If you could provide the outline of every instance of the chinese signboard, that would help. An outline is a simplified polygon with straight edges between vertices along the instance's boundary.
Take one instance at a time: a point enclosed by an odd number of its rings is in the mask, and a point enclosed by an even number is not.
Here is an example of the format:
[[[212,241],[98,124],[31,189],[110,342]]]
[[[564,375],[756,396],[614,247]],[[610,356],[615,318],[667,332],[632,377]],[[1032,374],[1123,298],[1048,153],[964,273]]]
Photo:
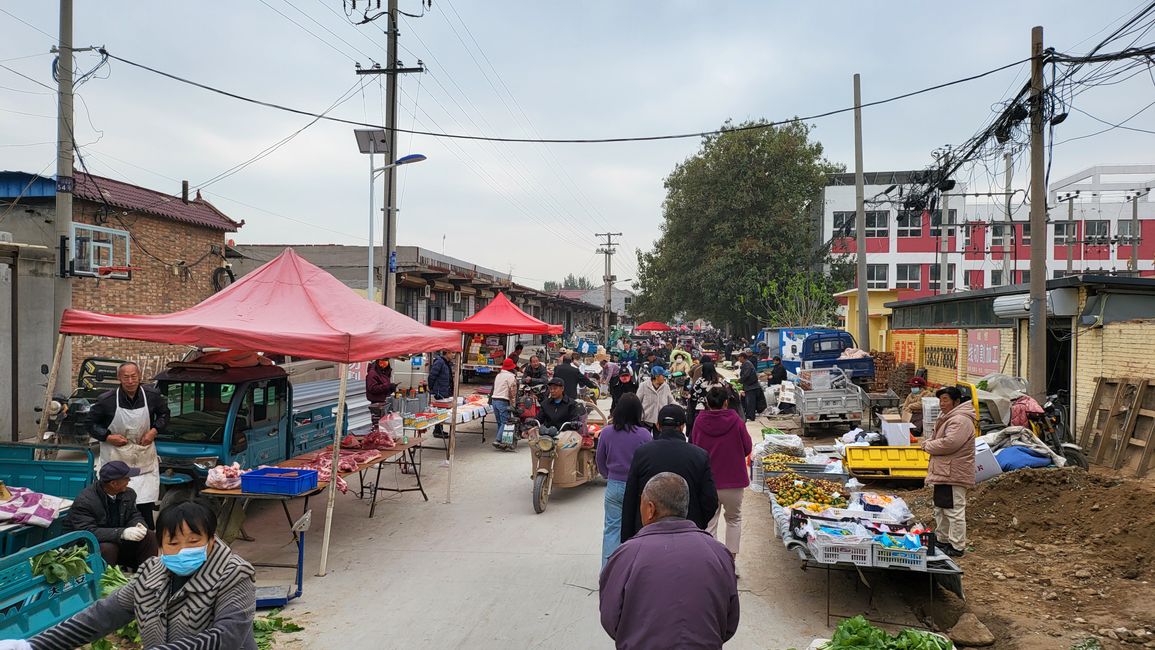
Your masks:
[[[979,377],[994,373],[1000,372],[1002,359],[1000,346],[1001,342],[1001,332],[996,329],[978,329],[967,331],[967,374],[972,376]]]

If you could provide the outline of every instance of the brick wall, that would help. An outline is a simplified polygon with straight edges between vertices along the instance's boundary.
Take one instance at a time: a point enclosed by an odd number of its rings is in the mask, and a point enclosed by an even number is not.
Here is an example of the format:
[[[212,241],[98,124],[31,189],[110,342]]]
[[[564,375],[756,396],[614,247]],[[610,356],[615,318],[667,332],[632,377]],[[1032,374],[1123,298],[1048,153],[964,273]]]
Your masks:
[[[220,254],[209,254],[211,245],[221,252],[226,238],[223,232],[159,217],[132,213],[113,219],[97,220],[98,205],[87,201],[78,201],[74,213],[75,222],[130,230],[137,241],[130,242],[132,266],[138,267],[130,281],[88,278],[75,278],[72,282],[74,307],[97,312],[131,314],[155,314],[173,312],[193,306],[213,294],[212,273],[221,263]],[[102,356],[129,359],[141,364],[143,377],[150,378],[162,369],[167,362],[182,357],[189,347],[99,337],[77,336],[72,339],[73,368],[78,368],[85,357]],[[144,250],[166,262],[184,261],[190,268],[176,270],[146,254]]]
[[[1110,323],[1101,328],[1081,329],[1076,340],[1076,383],[1072,402],[1074,406],[1072,420],[1076,432],[1081,433],[1089,404],[1094,394],[1097,378],[1155,378],[1155,356],[1145,353],[1155,336],[1155,319],[1145,319]]]

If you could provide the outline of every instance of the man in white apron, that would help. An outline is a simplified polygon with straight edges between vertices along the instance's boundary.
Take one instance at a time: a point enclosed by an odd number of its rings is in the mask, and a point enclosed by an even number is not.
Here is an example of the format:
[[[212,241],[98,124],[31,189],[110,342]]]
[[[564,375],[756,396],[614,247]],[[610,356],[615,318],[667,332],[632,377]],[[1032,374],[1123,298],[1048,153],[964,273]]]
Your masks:
[[[137,506],[150,529],[154,528],[154,509],[159,497],[159,460],[154,443],[158,430],[167,426],[169,411],[166,400],[156,392],[140,385],[140,368],[134,363],[129,362],[119,366],[117,374],[121,387],[101,396],[91,410],[92,436],[100,441],[99,465],[118,460],[141,471],[140,475],[131,478],[129,485],[137,494]]]

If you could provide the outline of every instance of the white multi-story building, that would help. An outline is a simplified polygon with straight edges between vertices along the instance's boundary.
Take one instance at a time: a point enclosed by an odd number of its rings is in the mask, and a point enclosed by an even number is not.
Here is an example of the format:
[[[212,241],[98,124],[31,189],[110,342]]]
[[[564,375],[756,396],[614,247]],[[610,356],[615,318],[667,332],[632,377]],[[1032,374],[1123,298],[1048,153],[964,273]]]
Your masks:
[[[919,172],[901,171],[865,173],[867,278],[869,288],[907,289],[911,298],[938,293],[940,255],[944,255],[947,266],[946,292],[1029,282],[1030,240],[1029,207],[1020,191],[1011,198],[1011,223],[1007,226],[1005,196],[978,196],[960,184],[950,191],[945,242],[940,231],[941,204],[934,210],[904,211],[899,191]],[[1155,187],[1155,165],[1103,166],[1094,167],[1053,182],[1050,190],[1047,258],[1048,278],[1081,273],[1127,273],[1155,277],[1155,206],[1148,201],[1147,190]],[[821,234],[835,254],[855,253],[855,174],[833,174],[821,197]],[[1132,240],[1132,208],[1138,201],[1139,237],[1137,270],[1130,267]]]

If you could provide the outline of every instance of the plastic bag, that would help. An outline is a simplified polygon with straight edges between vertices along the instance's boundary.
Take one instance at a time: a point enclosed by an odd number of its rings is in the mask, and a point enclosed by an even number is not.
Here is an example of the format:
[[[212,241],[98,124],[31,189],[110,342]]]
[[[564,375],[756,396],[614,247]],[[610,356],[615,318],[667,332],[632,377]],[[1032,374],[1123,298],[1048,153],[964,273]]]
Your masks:
[[[788,434],[782,435],[775,435],[767,436],[764,440],[766,455],[777,453],[800,457],[805,457],[805,447],[800,436]]]
[[[403,419],[400,413],[394,412],[383,417],[380,423],[380,428],[393,438],[398,439],[402,437],[403,429]]]
[[[241,474],[242,472],[238,463],[234,463],[230,466],[218,465],[210,469],[206,481],[206,485],[211,488],[228,490],[241,488]]]

